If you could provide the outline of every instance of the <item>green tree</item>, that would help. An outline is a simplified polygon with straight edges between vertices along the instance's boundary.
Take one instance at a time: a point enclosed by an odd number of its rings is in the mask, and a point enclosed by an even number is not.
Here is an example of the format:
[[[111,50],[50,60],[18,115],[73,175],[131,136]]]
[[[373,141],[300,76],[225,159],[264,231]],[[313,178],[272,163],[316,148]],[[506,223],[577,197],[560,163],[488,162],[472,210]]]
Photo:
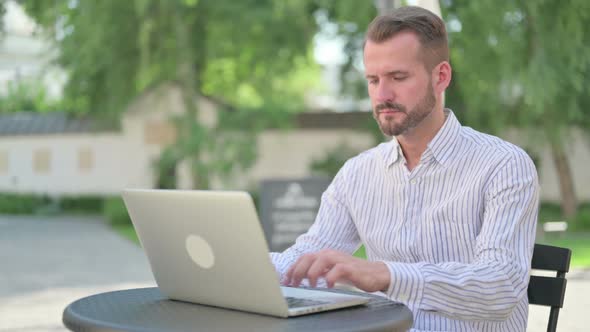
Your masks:
[[[6,93],[0,96],[0,113],[10,113],[26,111],[35,112],[64,111],[66,106],[62,101],[53,99],[48,96],[45,88],[42,83],[33,81],[15,81],[8,83]]]
[[[562,211],[567,218],[576,214],[577,202],[566,149],[570,129],[574,127],[588,128],[590,113],[588,106],[590,79],[590,2],[583,0],[573,0],[562,2],[544,0],[510,1],[483,0],[479,1],[448,0],[443,2],[443,12],[449,31],[455,82],[448,103],[456,103],[460,108],[458,113],[467,124],[494,132],[511,126],[525,129],[549,143],[558,175],[562,197]]]
[[[338,38],[344,41],[343,49],[345,57],[345,61],[340,68],[341,86],[340,92],[342,95],[351,96],[357,99],[363,99],[367,97],[367,88],[363,71],[360,65],[362,62],[362,46],[367,26],[377,14],[377,9],[373,1],[365,1],[343,0],[339,1],[325,0],[317,0],[318,9],[316,12],[316,18],[321,22],[324,29],[329,26],[336,29],[330,33],[332,38]]]
[[[318,7],[311,1],[283,0],[138,0],[130,1],[108,0],[96,1],[90,0],[68,1],[21,0],[24,7],[43,27],[45,33],[55,40],[60,51],[57,61],[70,74],[65,89],[66,99],[80,112],[89,112],[117,120],[128,104],[151,88],[167,82],[172,82],[180,87],[186,116],[176,120],[179,140],[166,150],[160,163],[166,173],[182,160],[190,160],[195,188],[206,188],[213,172],[227,174],[237,166],[246,167],[254,161],[254,131],[270,123],[282,122],[285,116],[302,109],[302,93],[312,85],[318,73],[311,60],[310,42],[317,28],[312,14]],[[209,128],[197,121],[198,109],[195,102],[200,96],[207,96],[218,104],[222,118],[216,128]]]

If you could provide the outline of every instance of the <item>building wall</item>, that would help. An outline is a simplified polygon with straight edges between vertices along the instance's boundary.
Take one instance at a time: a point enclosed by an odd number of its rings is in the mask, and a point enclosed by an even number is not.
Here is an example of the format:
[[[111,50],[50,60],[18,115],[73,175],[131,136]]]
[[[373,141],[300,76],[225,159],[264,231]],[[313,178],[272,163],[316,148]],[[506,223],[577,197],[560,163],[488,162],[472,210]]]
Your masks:
[[[311,163],[316,160],[325,158],[326,154],[343,145],[361,151],[370,148],[373,144],[373,139],[369,134],[349,129],[293,129],[288,131],[274,130],[268,130],[261,133],[257,139],[258,157],[256,162],[252,168],[225,181],[216,180],[212,185],[219,188],[232,187],[243,189],[256,188],[260,181],[267,179],[290,178],[297,178],[309,176]]]
[[[155,183],[154,162],[158,157],[163,147],[175,137],[173,130],[168,126],[167,117],[158,112],[136,111],[125,116],[121,133],[83,134],[32,136],[0,136],[0,192],[42,193],[54,195],[117,194],[125,187],[154,188]],[[214,189],[256,189],[261,180],[268,179],[304,177],[310,175],[310,164],[340,146],[345,145],[360,151],[372,147],[373,141],[369,134],[350,129],[324,128],[285,130],[266,130],[258,136],[258,159],[251,169],[229,178],[216,178],[211,181]],[[510,131],[504,138],[532,152],[538,158],[542,200],[560,202],[559,184],[550,152],[542,141]],[[567,148],[574,177],[574,183],[579,200],[590,201],[590,174],[587,170],[590,160],[590,139],[580,131],[573,130],[567,142]],[[182,164],[179,170],[179,188],[191,188],[191,179],[187,164]]]
[[[24,192],[47,193],[55,195],[70,194],[115,194],[125,187],[153,187],[155,178],[152,166],[164,146],[176,137],[168,122],[169,117],[182,113],[182,102],[178,89],[171,85],[165,85],[138,99],[130,108],[123,120],[123,130],[119,133],[34,136],[0,136],[0,192]],[[361,150],[368,148],[372,145],[372,139],[368,134],[346,129],[300,129],[287,131],[267,130],[258,137],[258,159],[252,169],[227,179],[214,179],[211,184],[216,188],[255,188],[258,182],[264,179],[302,177],[308,175],[310,163],[342,144]],[[5,93],[9,82],[30,78],[41,79],[45,84],[51,97],[59,97],[66,75],[61,69],[48,65],[53,55],[47,42],[35,35],[36,24],[28,17],[16,1],[6,1],[6,13],[3,18],[5,36],[0,41],[0,94]],[[516,132],[509,132],[503,137],[531,151],[538,157],[542,200],[560,201],[559,183],[551,155],[546,143],[529,138]],[[570,158],[575,188],[580,200],[590,201],[590,174],[587,170],[590,160],[590,140],[584,133],[574,130],[567,141],[567,151]],[[201,122],[213,126],[215,122],[215,113],[211,104],[200,102],[199,115]],[[184,164],[179,167],[179,188],[191,188],[191,181],[188,165]],[[428,7],[437,1],[423,0],[417,4]]]
[[[0,192],[34,193],[54,195],[117,194],[125,187],[153,188],[155,179],[152,165],[161,151],[161,145],[150,141],[149,125],[136,123],[128,125],[128,132],[121,134],[114,133],[35,136],[17,136],[0,138]],[[253,168],[230,179],[215,179],[212,186],[219,189],[227,189],[231,188],[248,189],[255,187],[262,179],[303,177],[308,175],[309,165],[314,159],[318,159],[343,143],[361,150],[371,146],[371,139],[368,135],[349,130],[295,130],[284,132],[273,130],[261,134],[258,140],[259,157]],[[179,187],[190,188],[190,178],[185,175],[184,183]]]
[[[5,162],[5,167],[0,168],[0,191],[5,192],[33,193],[55,195],[114,194],[121,188],[130,185],[146,184],[140,173],[133,171],[137,163],[133,158],[132,147],[120,134],[110,134],[88,135],[60,135],[25,137],[3,137],[0,141],[0,154]]]

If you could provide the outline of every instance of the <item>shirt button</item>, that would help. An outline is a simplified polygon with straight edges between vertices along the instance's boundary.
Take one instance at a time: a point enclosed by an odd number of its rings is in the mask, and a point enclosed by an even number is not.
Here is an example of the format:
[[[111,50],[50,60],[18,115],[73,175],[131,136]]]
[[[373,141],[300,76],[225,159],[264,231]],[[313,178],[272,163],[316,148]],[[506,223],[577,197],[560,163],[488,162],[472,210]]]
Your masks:
[[[409,182],[412,184],[416,184],[417,182],[417,180],[415,179],[413,179]]]
[[[408,301],[409,296],[407,294],[403,293],[398,295],[398,299],[400,302],[404,302]]]

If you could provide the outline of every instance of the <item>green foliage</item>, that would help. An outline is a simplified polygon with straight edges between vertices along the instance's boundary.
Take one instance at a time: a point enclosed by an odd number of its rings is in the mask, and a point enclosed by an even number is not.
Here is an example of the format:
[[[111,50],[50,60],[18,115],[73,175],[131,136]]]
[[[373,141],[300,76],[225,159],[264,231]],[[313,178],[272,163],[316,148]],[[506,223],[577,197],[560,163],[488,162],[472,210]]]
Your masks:
[[[570,220],[571,230],[574,231],[590,231],[590,205],[580,206],[575,216]]]
[[[549,221],[568,221],[568,231],[578,232],[590,231],[590,203],[581,204],[575,216],[568,218],[564,217],[560,205],[555,203],[543,202],[540,207],[539,215],[538,219],[540,224]]]
[[[123,237],[140,246],[140,242],[138,237],[133,226],[129,224],[123,224],[125,225],[119,224],[121,225],[112,225],[113,229]]]
[[[549,237],[545,239],[537,239],[537,242],[550,245],[568,248],[572,250],[571,268],[586,268],[590,267],[590,233],[575,233],[567,232],[557,237]]]
[[[28,13],[43,25],[47,34],[56,39],[60,48],[59,63],[67,69],[70,77],[66,87],[66,95],[72,98],[81,111],[105,114],[121,112],[132,99],[147,88],[161,82],[178,80],[187,55],[191,57],[189,66],[194,69],[196,76],[192,78],[199,93],[220,98],[235,106],[256,106],[274,100],[285,103],[300,100],[303,87],[314,82],[318,72],[313,67],[308,45],[316,29],[310,14],[313,8],[308,1],[248,0],[238,2],[229,0],[171,1],[149,0],[119,1],[115,0],[93,1],[84,0],[73,2],[65,0],[48,2],[36,0],[24,0],[23,3]],[[189,36],[186,46],[178,37],[185,30]],[[294,86],[299,86],[298,91],[293,91]]]
[[[57,42],[60,50],[57,62],[67,70],[69,78],[64,91],[66,98],[70,99],[76,111],[85,113],[90,112],[112,117],[120,111],[137,93],[132,80],[136,75],[137,61],[139,51],[134,38],[126,39],[137,33],[139,23],[135,11],[133,1],[77,1],[77,2],[65,1],[25,1],[21,2],[29,14],[45,28],[44,32]]]
[[[209,12],[207,42],[207,64],[204,71],[203,94],[221,97],[232,105],[238,107],[260,107],[267,103],[282,105],[281,109],[302,106],[301,96],[310,85],[314,85],[319,73],[319,68],[313,64],[310,48],[310,42],[316,30],[316,26],[311,14],[313,9],[307,1],[284,1],[280,0],[248,1],[212,1],[208,7]],[[226,24],[229,18],[233,24]]]
[[[35,214],[46,215],[62,213],[70,214],[74,213],[93,214],[101,213],[103,201],[103,197],[99,196],[65,196],[52,198],[46,195],[34,194],[18,194],[4,193],[0,195],[0,214]]]
[[[447,22],[451,47],[451,58],[454,69],[454,84],[450,92],[449,104],[456,109],[463,121],[472,126],[494,132],[509,126],[542,128],[549,141],[561,141],[570,125],[586,125],[590,116],[590,110],[582,105],[587,105],[590,79],[590,36],[587,32],[587,27],[590,23],[590,2],[583,0],[576,0],[565,3],[541,0],[515,2],[511,1],[482,0],[478,1],[447,1],[442,3],[443,16]]]
[[[123,200],[119,197],[108,197],[104,202],[103,215],[110,224],[114,226],[120,226],[131,225],[131,220],[128,214],[125,206]]]
[[[176,146],[171,146],[163,151],[155,162],[154,169],[156,172],[157,179],[156,180],[156,188],[161,189],[176,189],[176,164],[180,161],[180,157],[176,151]]]
[[[175,82],[180,87],[186,116],[176,119],[179,139],[175,145],[168,148],[154,166],[159,170],[159,187],[170,187],[174,185],[174,170],[176,163],[186,160],[190,162],[194,179],[193,188],[207,188],[210,177],[214,175],[226,175],[237,169],[247,167],[254,162],[254,133],[264,124],[272,121],[281,112],[291,113],[302,109],[304,92],[316,83],[319,72],[311,57],[310,42],[316,30],[316,24],[311,15],[315,8],[312,1],[280,0],[198,0],[171,1],[151,0],[57,1],[23,0],[26,10],[45,28],[45,32],[56,40],[60,49],[58,61],[70,74],[65,91],[66,96],[80,112],[91,112],[109,118],[116,118],[135,97],[164,82]],[[227,108],[233,109],[232,118],[251,120],[236,126],[224,118],[216,128],[208,128],[196,121],[199,111],[195,105],[197,96],[213,96],[222,112]],[[253,115],[251,109],[257,109],[256,118],[247,118]]]
[[[50,99],[47,95],[46,90],[40,82],[25,82],[17,81],[8,83],[7,92],[2,96],[0,96],[0,113],[8,113],[26,111],[38,112],[59,111],[67,111],[65,103],[55,100]]]
[[[559,221],[564,220],[559,204],[548,202],[541,202],[539,212],[538,218],[539,224],[550,221]]]
[[[39,195],[13,194],[8,194],[4,193],[0,195],[0,214],[36,214],[39,210],[48,205],[52,203],[50,197]]]
[[[103,205],[105,198],[102,196],[77,196],[75,197],[65,196],[58,199],[59,205],[61,211],[67,213],[87,213],[98,214],[102,213],[103,209]]]
[[[315,0],[316,10],[314,16],[321,26],[320,34],[329,38],[338,38],[344,42],[343,48],[345,55],[344,63],[340,70],[342,88],[339,92],[343,95],[350,96],[357,98],[365,98],[367,94],[367,88],[361,66],[362,60],[362,44],[364,40],[364,34],[368,25],[377,14],[377,10],[373,1],[345,1]]]
[[[310,170],[312,174],[319,175],[323,175],[327,176],[331,178],[334,177],[347,160],[354,156],[360,152],[353,149],[346,144],[342,143],[337,147],[332,150],[327,152],[323,158],[313,160],[310,165]]]
[[[354,256],[358,258],[366,259],[366,250],[363,244],[353,255]]]

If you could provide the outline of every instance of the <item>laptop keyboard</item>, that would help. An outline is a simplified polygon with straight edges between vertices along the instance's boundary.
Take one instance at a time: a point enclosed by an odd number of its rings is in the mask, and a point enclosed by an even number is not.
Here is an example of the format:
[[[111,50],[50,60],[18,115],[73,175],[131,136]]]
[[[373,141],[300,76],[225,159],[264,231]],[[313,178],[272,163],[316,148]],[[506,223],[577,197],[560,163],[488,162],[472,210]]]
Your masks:
[[[290,297],[285,297],[286,300],[289,308],[294,308],[312,306],[327,304],[330,302],[325,301],[302,298]]]

